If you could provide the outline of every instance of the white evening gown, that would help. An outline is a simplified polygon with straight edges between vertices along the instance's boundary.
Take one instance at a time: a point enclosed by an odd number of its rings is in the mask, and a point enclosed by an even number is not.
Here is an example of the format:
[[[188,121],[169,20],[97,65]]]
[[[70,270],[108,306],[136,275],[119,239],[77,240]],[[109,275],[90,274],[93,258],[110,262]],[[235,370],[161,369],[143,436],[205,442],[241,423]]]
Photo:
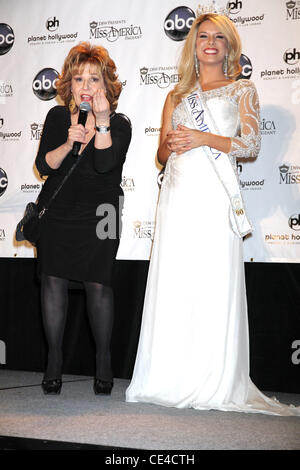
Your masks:
[[[249,340],[242,240],[232,231],[229,220],[229,200],[220,181],[207,157],[199,154],[197,148],[179,156],[173,153],[167,162],[157,210],[155,235],[149,270],[138,350],[132,380],[126,392],[126,402],[143,402],[179,408],[212,409],[289,415],[300,414],[300,408],[284,405],[263,395],[249,379]],[[259,149],[259,112],[255,87],[249,81],[241,80],[230,85],[204,93],[221,135],[235,137],[229,157],[234,165],[236,156],[242,157],[257,153]],[[180,102],[173,114],[172,122],[174,129],[179,123],[193,127],[184,105]]]

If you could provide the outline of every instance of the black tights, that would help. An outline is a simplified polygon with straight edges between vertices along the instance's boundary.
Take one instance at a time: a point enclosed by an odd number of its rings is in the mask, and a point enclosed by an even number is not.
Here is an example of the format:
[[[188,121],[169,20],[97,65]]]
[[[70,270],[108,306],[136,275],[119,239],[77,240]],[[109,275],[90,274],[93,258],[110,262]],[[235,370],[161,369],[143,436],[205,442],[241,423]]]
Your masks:
[[[42,305],[42,315],[44,328],[48,344],[48,363],[45,375],[46,380],[61,378],[63,357],[62,356],[62,348],[63,338],[67,315],[68,303],[68,280],[42,274],[42,287],[41,291]],[[87,300],[87,308],[89,320],[96,345],[96,378],[109,381],[113,378],[111,363],[110,343],[113,324],[113,293],[111,288],[95,282],[84,282]]]

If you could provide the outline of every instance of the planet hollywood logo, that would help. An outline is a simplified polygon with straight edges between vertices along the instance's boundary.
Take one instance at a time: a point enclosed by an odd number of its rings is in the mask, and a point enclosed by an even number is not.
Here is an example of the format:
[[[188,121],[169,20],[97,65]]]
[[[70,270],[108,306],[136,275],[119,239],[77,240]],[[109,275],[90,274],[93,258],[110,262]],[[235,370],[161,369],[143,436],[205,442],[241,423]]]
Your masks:
[[[154,222],[152,221],[133,221],[134,238],[143,239],[147,238],[153,240],[154,234]]]
[[[21,137],[22,133],[22,131],[0,131],[0,140],[1,140],[5,142],[10,141],[19,141]]]
[[[56,82],[59,77],[58,73],[55,69],[51,68],[44,68],[36,75],[33,81],[32,86],[33,91],[36,96],[40,99],[44,101],[48,101],[56,97],[57,93],[56,86]]]
[[[288,165],[284,164],[280,166],[279,167],[279,173],[280,175],[279,184],[289,184],[287,185],[295,184],[299,184],[300,182],[300,166],[298,165]]]
[[[34,140],[39,141],[41,137],[43,128],[43,124],[33,123],[30,126],[30,140]]]
[[[285,233],[280,233],[276,232],[278,233],[270,233],[264,234],[264,239],[267,244],[272,245],[299,245],[300,243],[300,235],[292,233],[291,234]]]
[[[137,39],[142,39],[142,31],[141,26],[131,24],[127,25],[125,20],[108,20],[106,21],[92,21],[89,26],[90,26],[90,39],[104,39],[110,42],[114,42],[121,38],[126,40]]]
[[[299,62],[300,58],[300,52],[296,50],[295,46],[293,49],[289,49],[286,51],[285,52],[283,56],[284,61],[289,65],[295,65]]]
[[[21,137],[22,131],[17,131],[19,132],[13,131],[7,131],[1,130],[0,133],[0,140],[4,141],[18,141]],[[2,118],[0,118],[0,129],[2,129],[4,125],[4,119]]]
[[[184,6],[180,6],[172,10],[167,16],[164,21],[164,30],[166,35],[172,40],[177,41],[181,41],[185,39],[189,32],[195,18],[195,14],[193,10],[189,8]]]
[[[243,191],[244,190],[261,190],[263,187],[265,183],[265,180],[263,179],[261,180],[250,180],[246,181],[244,180],[240,180],[240,185]]]
[[[261,71],[261,78],[264,80],[287,79],[299,78],[300,72],[300,64],[297,65],[300,60],[300,53],[295,47],[287,49],[282,56],[284,62],[288,65],[293,67],[288,67],[275,69],[269,70],[271,69],[266,69],[263,71]]]
[[[161,128],[158,128],[150,126],[146,128],[145,129],[145,135],[148,136],[159,136],[160,134]]]
[[[38,183],[29,184],[27,183],[23,183],[20,188],[22,193],[39,193],[41,189],[42,185]]]
[[[234,0],[236,1],[228,1],[227,4],[227,8],[229,11],[230,18],[233,23],[237,26],[243,26],[257,25],[261,24],[264,19],[264,13],[260,14],[256,14],[247,16],[236,16],[241,13],[243,6],[243,2],[239,0]]]
[[[56,44],[59,43],[71,43],[75,41],[78,36],[78,32],[70,32],[61,34],[56,32],[60,28],[60,23],[59,19],[55,16],[46,19],[45,26],[49,33],[43,33],[39,35],[34,36],[34,35],[27,37],[27,43],[30,45]]]
[[[53,17],[49,17],[46,21],[46,27],[48,30],[48,31],[52,32],[56,31],[59,27],[59,21],[55,16]]]
[[[9,25],[4,23],[0,23],[0,55],[4,55],[10,51],[14,43],[15,38],[14,33],[12,29]]]
[[[156,67],[150,68],[144,67],[140,69],[140,85],[155,85],[161,88],[166,88],[179,82],[180,77],[178,73],[170,73],[173,72],[177,72],[177,69],[174,65],[169,67]]]
[[[240,64],[242,68],[241,74],[240,74],[238,78],[241,79],[250,79],[253,69],[251,61],[245,54],[241,54],[240,60]]]
[[[296,1],[291,0],[286,2],[286,20],[295,20],[300,19],[300,0]]]
[[[8,184],[8,180],[6,172],[1,168],[0,169],[0,197],[4,194],[7,188]]]
[[[230,15],[235,15],[240,13],[242,9],[242,1],[235,0],[237,1],[228,1],[227,5],[226,6],[230,13]]]

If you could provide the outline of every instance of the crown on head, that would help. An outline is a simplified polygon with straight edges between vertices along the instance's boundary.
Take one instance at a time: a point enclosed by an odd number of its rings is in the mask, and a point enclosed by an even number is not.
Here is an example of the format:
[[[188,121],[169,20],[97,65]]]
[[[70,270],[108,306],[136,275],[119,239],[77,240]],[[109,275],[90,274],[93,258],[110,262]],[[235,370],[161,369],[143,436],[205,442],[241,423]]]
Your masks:
[[[213,0],[211,4],[205,6],[199,5],[196,11],[197,16],[200,16],[204,14],[212,13],[229,17],[230,11],[230,9],[226,7],[221,7],[217,5],[215,0]]]

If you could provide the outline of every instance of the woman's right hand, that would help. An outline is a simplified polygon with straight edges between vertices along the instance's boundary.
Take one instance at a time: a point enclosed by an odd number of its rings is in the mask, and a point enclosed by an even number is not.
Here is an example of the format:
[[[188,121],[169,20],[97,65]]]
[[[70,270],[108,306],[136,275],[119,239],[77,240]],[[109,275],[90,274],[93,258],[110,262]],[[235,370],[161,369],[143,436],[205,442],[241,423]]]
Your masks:
[[[72,150],[74,142],[79,142],[83,144],[87,143],[86,142],[86,135],[89,131],[81,124],[74,124],[69,127],[68,132],[68,138],[66,142],[67,146]]]

